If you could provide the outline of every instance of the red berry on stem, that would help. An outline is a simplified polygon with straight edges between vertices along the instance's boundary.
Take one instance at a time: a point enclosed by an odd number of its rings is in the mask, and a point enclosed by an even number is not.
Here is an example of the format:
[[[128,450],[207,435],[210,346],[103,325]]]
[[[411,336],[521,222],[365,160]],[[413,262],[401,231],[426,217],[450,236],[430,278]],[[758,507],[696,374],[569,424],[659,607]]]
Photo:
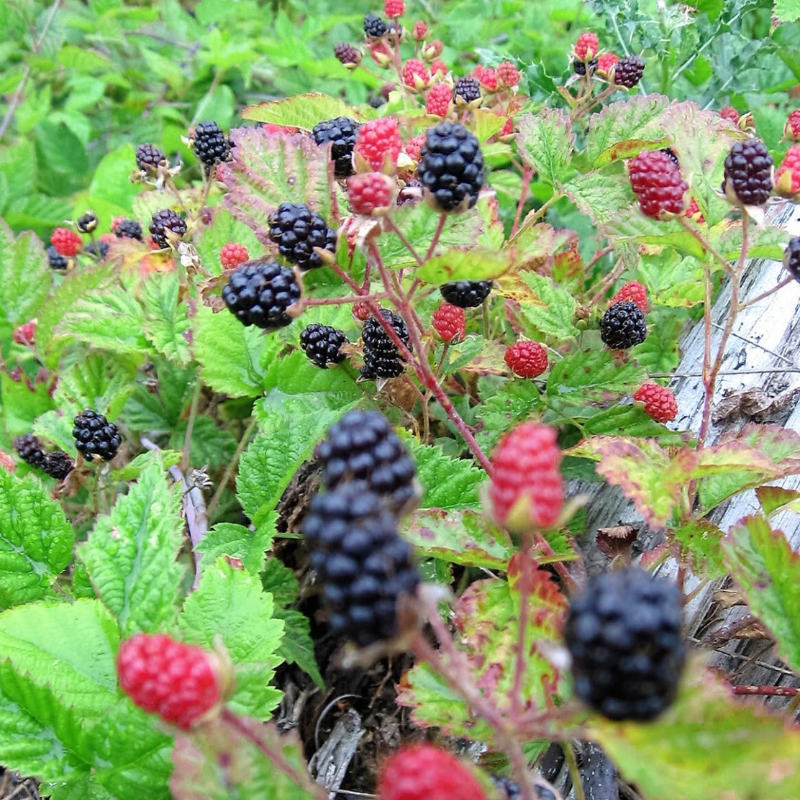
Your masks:
[[[654,383],[646,383],[641,385],[633,395],[634,401],[643,403],[645,413],[657,422],[665,423],[676,418],[678,411],[678,407],[676,399],[672,392],[667,388]]]
[[[429,744],[416,744],[404,748],[390,758],[384,765],[379,778],[378,795],[381,800],[486,800],[486,794],[473,772],[453,755],[446,751]]]
[[[367,165],[371,171],[382,171],[386,169],[394,170],[396,166],[398,157],[402,149],[402,142],[397,121],[390,118],[382,118],[365,123],[358,131],[354,152],[357,164],[361,161]]]
[[[29,346],[33,344],[37,322],[35,319],[20,326],[13,331],[13,340],[18,344]]]
[[[490,91],[495,91],[498,87],[498,76],[496,70],[482,65],[477,65],[473,71],[473,75],[479,82],[482,87]]]
[[[412,138],[405,143],[405,151],[409,158],[416,163],[420,162],[421,154],[421,150],[426,138],[424,132]]]
[[[444,83],[436,83],[428,92],[426,98],[426,113],[434,116],[445,117],[449,111],[453,96],[452,90],[448,84]]]
[[[705,219],[695,199],[691,198],[690,202],[685,212],[685,215],[700,224],[705,224]]]
[[[785,136],[795,141],[800,141],[800,110],[795,110],[790,113],[787,120],[784,131]]]
[[[737,110],[730,106],[728,106],[721,109],[720,114],[721,117],[730,121],[735,124],[739,123],[740,116]]]
[[[497,68],[497,78],[501,85],[508,87],[513,87],[519,85],[521,78],[521,74],[516,65],[509,61],[504,61]]]
[[[647,291],[644,285],[634,280],[623,285],[609,302],[609,306],[619,302],[628,301],[635,303],[643,312],[647,312],[648,306],[648,302]]]
[[[511,136],[514,132],[514,122],[513,118],[509,117],[504,124],[502,129],[500,130],[499,135],[501,137]]]
[[[385,0],[385,5],[384,12],[386,17],[391,19],[400,17],[404,14],[406,9],[404,0]]]
[[[607,52],[599,56],[596,71],[597,74],[604,77],[608,76],[613,68],[619,62],[619,58],[615,53]]]
[[[492,458],[493,469],[489,493],[495,517],[502,522],[510,521],[509,516],[517,503],[527,497],[529,504],[530,524],[540,527],[549,527],[558,521],[563,503],[563,485],[560,470],[561,452],[557,444],[556,429],[543,424],[523,423],[504,437],[494,451]]]
[[[431,64],[431,75],[434,76],[437,74],[444,76],[448,75],[448,70],[447,66],[443,61],[439,60],[434,60]]]
[[[353,211],[358,214],[369,215],[379,211],[384,211],[391,206],[395,185],[394,181],[383,173],[373,172],[356,175],[348,180],[348,200]]]
[[[53,246],[60,255],[70,258],[75,256],[82,245],[82,240],[79,234],[72,230],[67,228],[56,228],[52,233],[50,241]]]
[[[371,316],[371,312],[367,304],[362,302],[358,302],[353,304],[352,312],[353,316],[358,320],[362,322],[366,321]]]
[[[775,182],[775,187],[778,194],[786,196],[792,197],[800,193],[800,145],[793,145],[788,150],[776,173]]]
[[[222,690],[217,656],[198,647],[181,643],[164,634],[151,635],[140,633],[122,643],[117,660],[117,670],[121,689],[141,708],[184,730],[189,729],[222,701]]]
[[[412,29],[412,38],[416,41],[421,41],[425,39],[427,35],[427,24],[423,21],[416,21]]]
[[[448,303],[442,303],[432,316],[432,324],[435,331],[444,341],[449,342],[455,339],[462,340],[465,335],[466,316],[463,309]]]
[[[680,214],[684,208],[684,195],[689,185],[682,179],[679,167],[662,151],[643,151],[629,162],[629,172],[632,189],[638,198],[641,211],[647,216],[658,219],[662,213]]]
[[[515,375],[525,378],[534,378],[544,373],[548,366],[548,357],[545,348],[536,341],[518,341],[507,349],[504,358],[505,362]]]
[[[220,261],[223,268],[229,270],[234,269],[241,264],[249,260],[249,254],[247,248],[242,245],[233,242],[225,244],[220,252]]]
[[[421,61],[417,59],[410,59],[405,62],[403,69],[403,81],[406,86],[413,89],[422,89],[430,83],[430,77],[426,65]]]
[[[587,62],[593,59],[599,51],[599,40],[597,34],[590,32],[584,32],[579,36],[574,49],[574,54],[577,59],[582,62]]]

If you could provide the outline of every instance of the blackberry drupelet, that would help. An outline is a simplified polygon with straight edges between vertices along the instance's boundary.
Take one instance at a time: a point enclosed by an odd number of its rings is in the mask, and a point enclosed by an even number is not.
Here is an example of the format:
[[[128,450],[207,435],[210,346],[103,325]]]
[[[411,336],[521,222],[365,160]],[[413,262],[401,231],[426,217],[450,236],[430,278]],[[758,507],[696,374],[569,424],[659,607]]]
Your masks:
[[[74,462],[66,453],[59,451],[55,451],[45,455],[41,469],[50,476],[60,481],[64,480],[74,468]]]
[[[639,56],[633,55],[622,57],[614,66],[613,81],[615,85],[630,89],[637,85],[640,81],[643,75],[645,67],[645,62]]]
[[[656,577],[638,568],[629,568],[622,571],[596,575],[590,578],[582,594],[572,599],[565,627],[565,642],[572,656],[572,671],[576,695],[585,703],[609,719],[647,721],[659,716],[675,699],[682,669],[686,658],[686,648],[682,635],[682,605],[680,592],[673,583]]]
[[[633,301],[621,301],[611,305],[604,314],[600,322],[600,332],[603,343],[611,349],[628,349],[644,342],[647,336],[647,329],[645,316],[641,309]]]
[[[364,18],[363,28],[365,33],[368,38],[378,39],[384,36],[389,31],[387,24],[378,15],[372,14],[367,14]]]
[[[166,248],[170,246],[170,239],[167,233],[168,230],[179,239],[185,235],[187,231],[187,227],[183,218],[177,213],[171,209],[164,209],[155,212],[152,217],[149,231],[154,242],[161,248]]]
[[[414,461],[386,418],[381,412],[372,410],[355,410],[347,413],[329,429],[327,436],[316,448],[315,457],[323,469],[322,480],[326,489],[333,489],[346,482],[354,480],[362,481],[394,511],[399,512],[416,497],[415,477],[416,469]]]
[[[33,467],[41,469],[47,456],[42,448],[40,440],[32,434],[27,434],[14,439],[14,446],[20,458],[25,462]]]
[[[49,264],[51,269],[58,271],[66,271],[69,267],[69,259],[59,253],[53,245],[49,245],[46,249]]]
[[[447,212],[474,206],[484,182],[484,160],[477,138],[459,123],[442,122],[426,131],[426,139],[421,151],[421,158],[418,168],[418,176],[437,209]]]
[[[167,165],[167,159],[163,152],[152,144],[147,143],[138,146],[136,153],[136,162],[140,171],[144,173],[155,173],[160,165]]]
[[[75,417],[73,431],[77,449],[87,461],[97,460],[110,461],[116,454],[121,443],[121,437],[115,424],[109,422],[104,415],[96,413],[92,410],[87,410]]]
[[[269,217],[269,238],[278,244],[281,255],[291,263],[295,263],[304,271],[323,266],[323,261],[313,248],[319,248],[334,253],[336,248],[336,233],[327,224],[319,213],[311,210],[304,204],[282,203]]]
[[[468,104],[479,100],[481,96],[481,90],[479,81],[470,75],[461,77],[456,81],[453,92],[456,98],[460,98],[464,103]]]
[[[331,159],[334,163],[334,172],[337,177],[348,177],[354,173],[353,162],[353,151],[356,140],[358,125],[355,121],[343,116],[317,123],[312,130],[311,135],[316,144],[320,146],[331,145]]]
[[[790,274],[796,281],[800,281],[800,237],[796,237],[790,240],[784,252],[784,263],[785,267]]]
[[[461,308],[474,308],[479,306],[484,302],[491,292],[493,285],[492,281],[472,281],[462,280],[457,282],[446,283],[440,286],[440,293],[447,302]]]
[[[293,319],[286,312],[301,296],[300,288],[291,269],[282,267],[276,263],[267,261],[254,261],[241,266],[232,272],[227,285],[223,288],[222,297],[228,308],[244,325],[252,325],[264,329],[288,326]]]
[[[345,356],[340,350],[348,341],[344,332],[333,327],[316,323],[311,323],[303,330],[300,337],[300,345],[310,360],[317,366],[324,369],[330,365],[339,364],[345,360]]]
[[[751,138],[743,142],[737,142],[732,148],[724,162],[724,173],[723,190],[730,201],[753,206],[765,205],[773,188],[772,175],[773,161],[765,144],[759,140]]]
[[[310,552],[310,566],[316,570],[323,589],[325,604],[330,613],[330,627],[334,633],[345,637],[363,647],[394,638],[398,632],[398,603],[402,595],[413,593],[421,580],[412,558],[412,547],[397,534],[397,518],[390,512],[382,509],[378,496],[360,482],[350,482],[315,497],[301,527]]]
[[[193,149],[198,159],[204,166],[207,176],[214,165],[227,161],[230,156],[230,147],[228,139],[217,123],[213,121],[205,121],[198,124],[195,128],[193,139]]]
[[[140,241],[144,238],[141,225],[138,221],[130,219],[123,219],[118,222],[113,231],[116,236],[120,238],[128,238]]]
[[[403,372],[405,360],[392,339],[387,333],[377,318],[370,316],[365,322],[362,335],[364,354],[364,366],[361,370],[361,377],[372,380],[378,378],[392,378],[400,376]],[[391,326],[408,349],[412,349],[407,328],[402,318],[387,309],[382,309],[381,314]]]

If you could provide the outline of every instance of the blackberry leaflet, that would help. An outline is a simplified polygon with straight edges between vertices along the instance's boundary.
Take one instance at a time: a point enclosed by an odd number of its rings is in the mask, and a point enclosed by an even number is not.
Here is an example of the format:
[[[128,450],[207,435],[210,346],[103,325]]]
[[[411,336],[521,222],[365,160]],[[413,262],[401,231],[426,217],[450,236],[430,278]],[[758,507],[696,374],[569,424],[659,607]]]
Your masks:
[[[353,119],[342,116],[316,124],[312,130],[311,135],[316,144],[320,146],[331,145],[331,158],[334,162],[334,172],[337,177],[348,177],[354,173],[352,157],[359,125]]]
[[[252,325],[264,329],[282,327],[290,324],[292,319],[286,312],[301,296],[300,288],[292,271],[273,262],[263,261],[255,261],[244,264],[232,272],[227,285],[223,288],[222,297],[228,308],[244,325]]]
[[[198,159],[204,166],[207,176],[214,165],[228,160],[230,156],[230,147],[228,139],[217,123],[213,121],[205,121],[199,123],[195,128],[193,140],[193,149]]]
[[[177,213],[171,209],[164,209],[155,212],[152,217],[149,231],[155,243],[161,248],[166,248],[170,246],[170,240],[167,233],[169,231],[177,238],[183,237],[187,231],[187,227],[183,218]]]
[[[316,323],[312,323],[303,330],[300,337],[300,346],[313,363],[320,368],[326,368],[330,365],[340,363],[345,360],[345,356],[341,351],[342,346],[348,343],[347,337],[344,332],[329,326]]]
[[[372,316],[365,322],[362,334],[364,349],[364,366],[361,370],[361,376],[366,379],[385,378],[392,378],[397,377],[403,373],[405,359],[401,355],[396,345],[384,329],[379,320]],[[402,318],[387,309],[381,309],[381,315],[391,326],[408,349],[412,349],[407,328]]]
[[[313,248],[318,248],[335,254],[336,244],[336,233],[327,224],[319,213],[311,210],[304,204],[282,203],[269,217],[269,238],[278,244],[281,255],[291,263],[295,263],[304,271],[323,266],[323,261]]]
[[[611,305],[604,314],[600,322],[600,332],[603,343],[611,349],[627,349],[644,342],[647,336],[647,331],[645,315],[633,301],[621,301]]]
[[[491,293],[493,285],[492,281],[472,281],[463,280],[447,283],[440,286],[440,293],[447,302],[461,308],[474,308],[480,306]]]
[[[92,410],[87,410],[75,417],[73,431],[77,449],[87,461],[97,460],[110,461],[116,454],[121,443],[121,437],[115,424],[109,422],[104,415],[96,413]]]

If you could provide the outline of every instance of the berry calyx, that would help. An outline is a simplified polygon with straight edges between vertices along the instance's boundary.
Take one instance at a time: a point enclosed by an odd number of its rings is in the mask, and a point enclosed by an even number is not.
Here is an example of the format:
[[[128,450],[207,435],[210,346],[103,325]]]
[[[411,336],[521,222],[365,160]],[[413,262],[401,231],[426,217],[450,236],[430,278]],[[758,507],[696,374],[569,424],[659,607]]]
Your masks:
[[[784,130],[784,135],[788,138],[794,141],[800,141],[800,110],[794,110],[789,114]]]
[[[671,391],[667,388],[654,383],[645,383],[640,386],[633,395],[634,401],[643,403],[645,413],[655,421],[665,423],[676,418],[678,411],[677,400]]]
[[[404,14],[406,9],[404,0],[385,0],[384,12],[386,17],[390,19],[395,19],[400,17]]]
[[[497,66],[497,77],[500,85],[506,87],[514,87],[518,86],[521,80],[521,73],[514,63],[509,61],[505,61]]]
[[[635,303],[641,310],[646,313],[648,308],[648,300],[646,287],[642,284],[634,280],[623,285],[617,292],[609,302],[609,305],[613,305],[619,302],[628,301]]]
[[[334,48],[334,54],[338,61],[346,67],[352,69],[356,67],[361,63],[362,57],[361,52],[353,45],[349,43],[339,43]]]
[[[72,434],[76,441],[76,448],[84,457],[88,461],[111,461],[116,454],[121,444],[121,438],[117,426],[113,423],[109,422],[105,416],[92,410],[86,410],[75,417]]]
[[[403,81],[406,87],[415,90],[419,90],[425,88],[430,82],[430,77],[427,67],[424,62],[417,59],[408,59],[403,66]]]
[[[669,156],[660,151],[643,151],[629,162],[629,174],[632,188],[638,199],[641,211],[647,216],[658,219],[663,214],[681,214],[684,208],[684,194],[688,189],[688,183],[683,180],[679,168]]]
[[[222,297],[229,310],[246,326],[252,325],[267,330],[289,325],[293,319],[287,312],[300,298],[302,293],[292,270],[272,262],[263,260],[245,263],[231,273],[227,285],[223,288]]]
[[[545,349],[539,342],[523,340],[517,342],[506,350],[504,357],[505,363],[513,373],[520,377],[532,379],[544,373],[548,367],[548,357]]]
[[[612,81],[615,86],[619,86],[630,89],[636,86],[640,81],[643,75],[645,67],[645,61],[638,56],[634,55],[622,57],[614,66],[612,76]]]
[[[352,157],[357,135],[358,125],[354,120],[341,116],[316,124],[312,130],[311,136],[317,145],[322,146],[331,145],[331,159],[334,163],[334,172],[337,177],[347,177],[354,173]]]
[[[784,252],[784,265],[787,270],[795,280],[800,282],[800,237],[796,237],[790,240]]]
[[[50,240],[51,244],[59,255],[69,258],[76,256],[82,245],[82,240],[79,234],[72,230],[67,228],[56,228],[53,232]]]
[[[404,748],[387,760],[379,777],[378,795],[381,800],[486,800],[486,794],[472,771],[451,753],[429,744],[416,744]]]
[[[775,180],[775,188],[777,193],[783,196],[791,197],[800,194],[800,145],[792,145],[787,152],[776,173]]]
[[[402,150],[402,142],[397,121],[391,118],[383,118],[368,122],[359,129],[356,139],[354,151],[356,162],[365,164],[370,171],[382,171],[393,172],[396,168],[398,156]]]
[[[492,474],[489,492],[493,513],[497,520],[514,528],[521,526],[550,527],[557,522],[561,513],[564,496],[562,478],[559,468],[562,456],[558,446],[556,430],[548,425],[533,423],[524,423],[505,436],[492,453]]]
[[[335,365],[344,361],[346,356],[341,352],[341,347],[349,342],[344,332],[329,326],[316,323],[311,323],[303,330],[300,337],[300,346],[314,365],[323,369],[331,365]]]
[[[452,90],[448,84],[441,82],[433,85],[428,92],[426,96],[426,113],[433,116],[446,117],[449,112],[453,96]]]
[[[615,53],[609,52],[605,52],[598,57],[596,71],[601,77],[607,78],[611,73],[615,66],[619,62],[619,58]]]
[[[354,176],[348,180],[348,199],[350,206],[354,213],[368,216],[386,212],[391,206],[395,189],[395,182],[388,176],[379,172],[371,172]]]
[[[721,117],[731,122],[735,125],[738,124],[740,117],[739,112],[734,108],[730,106],[726,106],[721,109],[720,114]]]
[[[246,246],[231,242],[223,246],[220,252],[220,261],[223,269],[229,270],[234,269],[243,263],[249,260],[249,254]]]
[[[480,86],[487,90],[492,92],[498,90],[498,75],[495,69],[481,65],[477,65],[473,71],[474,78],[479,82]]]
[[[628,300],[612,303],[603,315],[600,321],[600,331],[601,339],[605,345],[611,349],[618,350],[628,349],[644,342],[647,336],[647,329],[645,315],[639,306],[634,302]]]
[[[469,105],[478,103],[482,97],[481,92],[480,84],[476,78],[470,75],[459,78],[456,82],[453,91],[456,103]]]
[[[464,310],[457,306],[445,302],[439,306],[432,316],[432,326],[441,339],[446,342],[450,342],[454,340],[462,340],[465,335],[466,319]]]
[[[737,205],[754,206],[764,205],[769,198],[772,188],[772,171],[773,161],[765,144],[760,140],[751,138],[743,142],[736,142],[724,161],[724,172],[723,191],[730,202]]]
[[[149,231],[155,244],[161,249],[169,247],[176,241],[181,239],[187,232],[187,226],[183,218],[176,212],[171,209],[163,209],[154,213],[149,227]]]
[[[656,577],[638,568],[630,568],[622,571],[593,575],[588,581],[583,592],[572,599],[565,627],[565,643],[572,657],[572,671],[576,696],[604,716],[613,720],[647,721],[659,716],[674,701],[686,656],[686,647],[682,635],[682,595],[673,583]]]
[[[336,247],[336,234],[327,224],[321,215],[304,204],[283,203],[268,217],[269,229],[268,233],[270,240],[278,244],[280,253],[286,260],[299,266],[302,271],[318,268],[323,265],[323,261],[317,250],[335,253]]]
[[[592,32],[584,32],[577,39],[574,49],[574,55],[577,60],[586,63],[592,60],[597,55],[599,48],[599,40],[597,35]]]
[[[117,672],[121,688],[137,706],[184,730],[189,730],[217,707],[222,701],[222,684],[218,657],[198,647],[181,643],[164,634],[151,635],[140,633],[121,643],[117,661]]]

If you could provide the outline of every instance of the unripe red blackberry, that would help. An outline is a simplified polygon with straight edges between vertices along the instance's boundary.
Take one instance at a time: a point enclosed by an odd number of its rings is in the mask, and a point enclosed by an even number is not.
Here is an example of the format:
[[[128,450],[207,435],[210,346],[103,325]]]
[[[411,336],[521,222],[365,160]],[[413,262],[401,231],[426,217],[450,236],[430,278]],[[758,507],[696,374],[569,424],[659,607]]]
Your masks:
[[[254,261],[242,265],[231,273],[227,284],[222,291],[222,297],[228,308],[244,325],[252,325],[264,329],[272,329],[289,325],[293,319],[286,311],[300,299],[302,293],[292,270],[268,261]]]
[[[325,604],[330,613],[330,627],[334,633],[350,639],[360,646],[367,646],[394,638],[398,633],[398,606],[401,596],[414,593],[420,581],[411,547],[397,533],[397,519],[393,513],[382,508],[380,498],[363,483],[357,481],[347,483],[314,498],[302,525],[304,539],[311,552],[310,563],[322,585]]]
[[[357,214],[369,216],[387,211],[392,204],[394,194],[396,186],[395,182],[388,176],[378,172],[372,172],[352,176],[348,182],[348,199],[351,209]]]
[[[90,211],[88,211],[76,220],[76,226],[79,231],[87,234],[93,232],[97,227],[98,223],[98,219],[97,215]]]
[[[795,142],[800,141],[800,110],[794,110],[789,114],[784,130],[784,135]]]
[[[449,303],[442,303],[432,316],[432,325],[434,329],[443,341],[448,342],[455,340],[460,340],[464,338],[466,322],[465,313],[463,309]]]
[[[505,362],[514,374],[520,377],[532,379],[544,373],[548,367],[548,358],[546,350],[539,342],[523,340],[517,342],[506,350],[504,357]]]
[[[735,125],[738,124],[740,117],[739,113],[734,107],[728,106],[721,109],[720,114],[721,117],[731,122]]]
[[[316,323],[311,323],[303,330],[300,337],[300,343],[301,347],[311,361],[318,367],[323,368],[343,362],[346,357],[340,350],[348,341],[344,332],[329,326]]]
[[[138,146],[136,153],[136,160],[137,166],[142,173],[147,174],[154,174],[157,170],[159,166],[167,166],[167,159],[163,152],[152,144],[147,143]]]
[[[386,17],[390,19],[395,19],[401,17],[405,12],[405,4],[404,0],[385,0],[385,5],[384,12]]]
[[[655,577],[637,567],[590,577],[582,593],[572,599],[565,627],[565,641],[572,658],[572,671],[576,696],[604,716],[613,720],[649,721],[660,715],[675,699],[686,656],[686,648],[682,634],[682,597],[675,584]]]
[[[657,422],[665,423],[676,418],[678,411],[677,400],[671,391],[667,388],[654,383],[643,383],[632,396],[634,401],[643,403],[645,413]]]
[[[453,89],[453,93],[457,103],[460,102],[466,104],[474,103],[481,99],[481,90],[479,80],[470,75],[458,78]]]
[[[15,438],[13,443],[19,457],[25,462],[33,467],[41,469],[44,463],[46,456],[39,439],[31,433]]]
[[[418,21],[414,23],[412,30],[412,38],[416,41],[422,41],[426,38],[428,30],[425,21]]]
[[[498,77],[497,72],[495,69],[478,64],[473,71],[473,76],[479,83],[481,87],[491,92],[498,90]]]
[[[357,133],[354,154],[357,163],[366,164],[371,171],[394,171],[399,155],[402,150],[402,141],[397,120],[388,117],[370,121],[361,126]]]
[[[117,221],[113,228],[113,233],[120,238],[128,238],[140,241],[143,241],[143,233],[141,225],[138,221],[124,218]]]
[[[646,287],[642,284],[634,280],[623,285],[612,298],[609,302],[609,306],[622,301],[629,301],[633,302],[646,314],[648,306],[648,300]]]
[[[321,267],[323,263],[322,258],[315,252],[315,248],[332,253],[336,251],[336,233],[327,224],[319,213],[311,210],[304,204],[283,203],[269,215],[269,238],[278,244],[281,255],[291,263],[297,264],[304,271]]]
[[[513,87],[518,86],[521,80],[521,74],[519,70],[513,62],[505,61],[500,64],[497,68],[497,75],[499,83],[503,86],[508,87]]]
[[[445,117],[448,114],[453,97],[452,91],[449,85],[443,82],[440,82],[433,85],[426,95],[426,113],[433,116]],[[424,134],[422,139],[424,142]]]
[[[615,53],[607,52],[600,55],[597,60],[596,73],[602,77],[607,78],[611,73],[615,66],[619,61],[619,57]]]
[[[412,89],[419,90],[427,86],[430,82],[430,77],[426,65],[421,61],[417,59],[408,59],[403,66],[403,82],[405,86]]]
[[[51,235],[51,244],[61,256],[68,258],[73,258],[82,246],[82,239],[76,232],[68,228],[56,228]]]
[[[474,308],[482,305],[493,289],[493,281],[473,281],[461,280],[440,285],[440,292],[445,301],[461,308]]]
[[[614,66],[613,75],[613,81],[614,85],[630,89],[636,86],[644,75],[645,63],[639,56],[633,55],[622,57]]]
[[[196,156],[203,165],[207,176],[215,165],[230,160],[230,146],[227,137],[215,121],[203,121],[196,125],[193,135],[193,148]]]
[[[370,316],[364,324],[362,335],[364,360],[364,366],[361,370],[361,376],[366,379],[373,380],[377,378],[392,378],[400,376],[403,372],[405,359],[400,353],[397,346],[378,320],[374,316]],[[408,349],[412,349],[406,325],[402,318],[387,309],[382,309],[381,314],[385,321],[391,326]]]
[[[576,59],[585,62],[592,60],[597,55],[599,48],[599,40],[597,35],[592,32],[584,32],[579,36],[574,48],[574,54]]]
[[[790,274],[796,281],[800,281],[800,237],[794,237],[788,244],[784,252],[784,266]]]
[[[249,254],[246,247],[237,243],[229,242],[222,247],[220,251],[220,262],[224,270],[232,270],[249,260]]]
[[[782,196],[793,197],[800,194],[800,145],[793,145],[788,150],[776,173],[775,180],[775,191]]]
[[[181,239],[187,233],[187,226],[183,218],[177,213],[171,209],[163,209],[154,213],[149,227],[149,231],[154,242],[161,248],[166,248],[171,246],[173,241]]]
[[[77,449],[87,461],[109,461],[116,455],[121,443],[121,437],[115,424],[108,421],[104,415],[96,413],[92,410],[86,410],[75,417],[73,431]]]
[[[312,130],[311,136],[317,145],[322,146],[331,145],[331,159],[334,163],[334,172],[337,177],[346,177],[353,174],[353,152],[357,137],[358,125],[354,120],[341,116],[316,124]]]
[[[765,205],[772,191],[772,172],[773,162],[765,143],[753,138],[734,144],[724,163],[724,173],[723,190],[730,202],[752,206]]]
[[[347,43],[338,43],[334,49],[334,56],[345,66],[352,69],[360,64],[362,59],[361,53],[354,45]]]
[[[689,185],[683,180],[679,168],[668,155],[661,151],[642,151],[629,162],[629,174],[632,188],[638,199],[641,211],[647,216],[658,219],[664,214],[681,214],[684,208],[684,195]]]

